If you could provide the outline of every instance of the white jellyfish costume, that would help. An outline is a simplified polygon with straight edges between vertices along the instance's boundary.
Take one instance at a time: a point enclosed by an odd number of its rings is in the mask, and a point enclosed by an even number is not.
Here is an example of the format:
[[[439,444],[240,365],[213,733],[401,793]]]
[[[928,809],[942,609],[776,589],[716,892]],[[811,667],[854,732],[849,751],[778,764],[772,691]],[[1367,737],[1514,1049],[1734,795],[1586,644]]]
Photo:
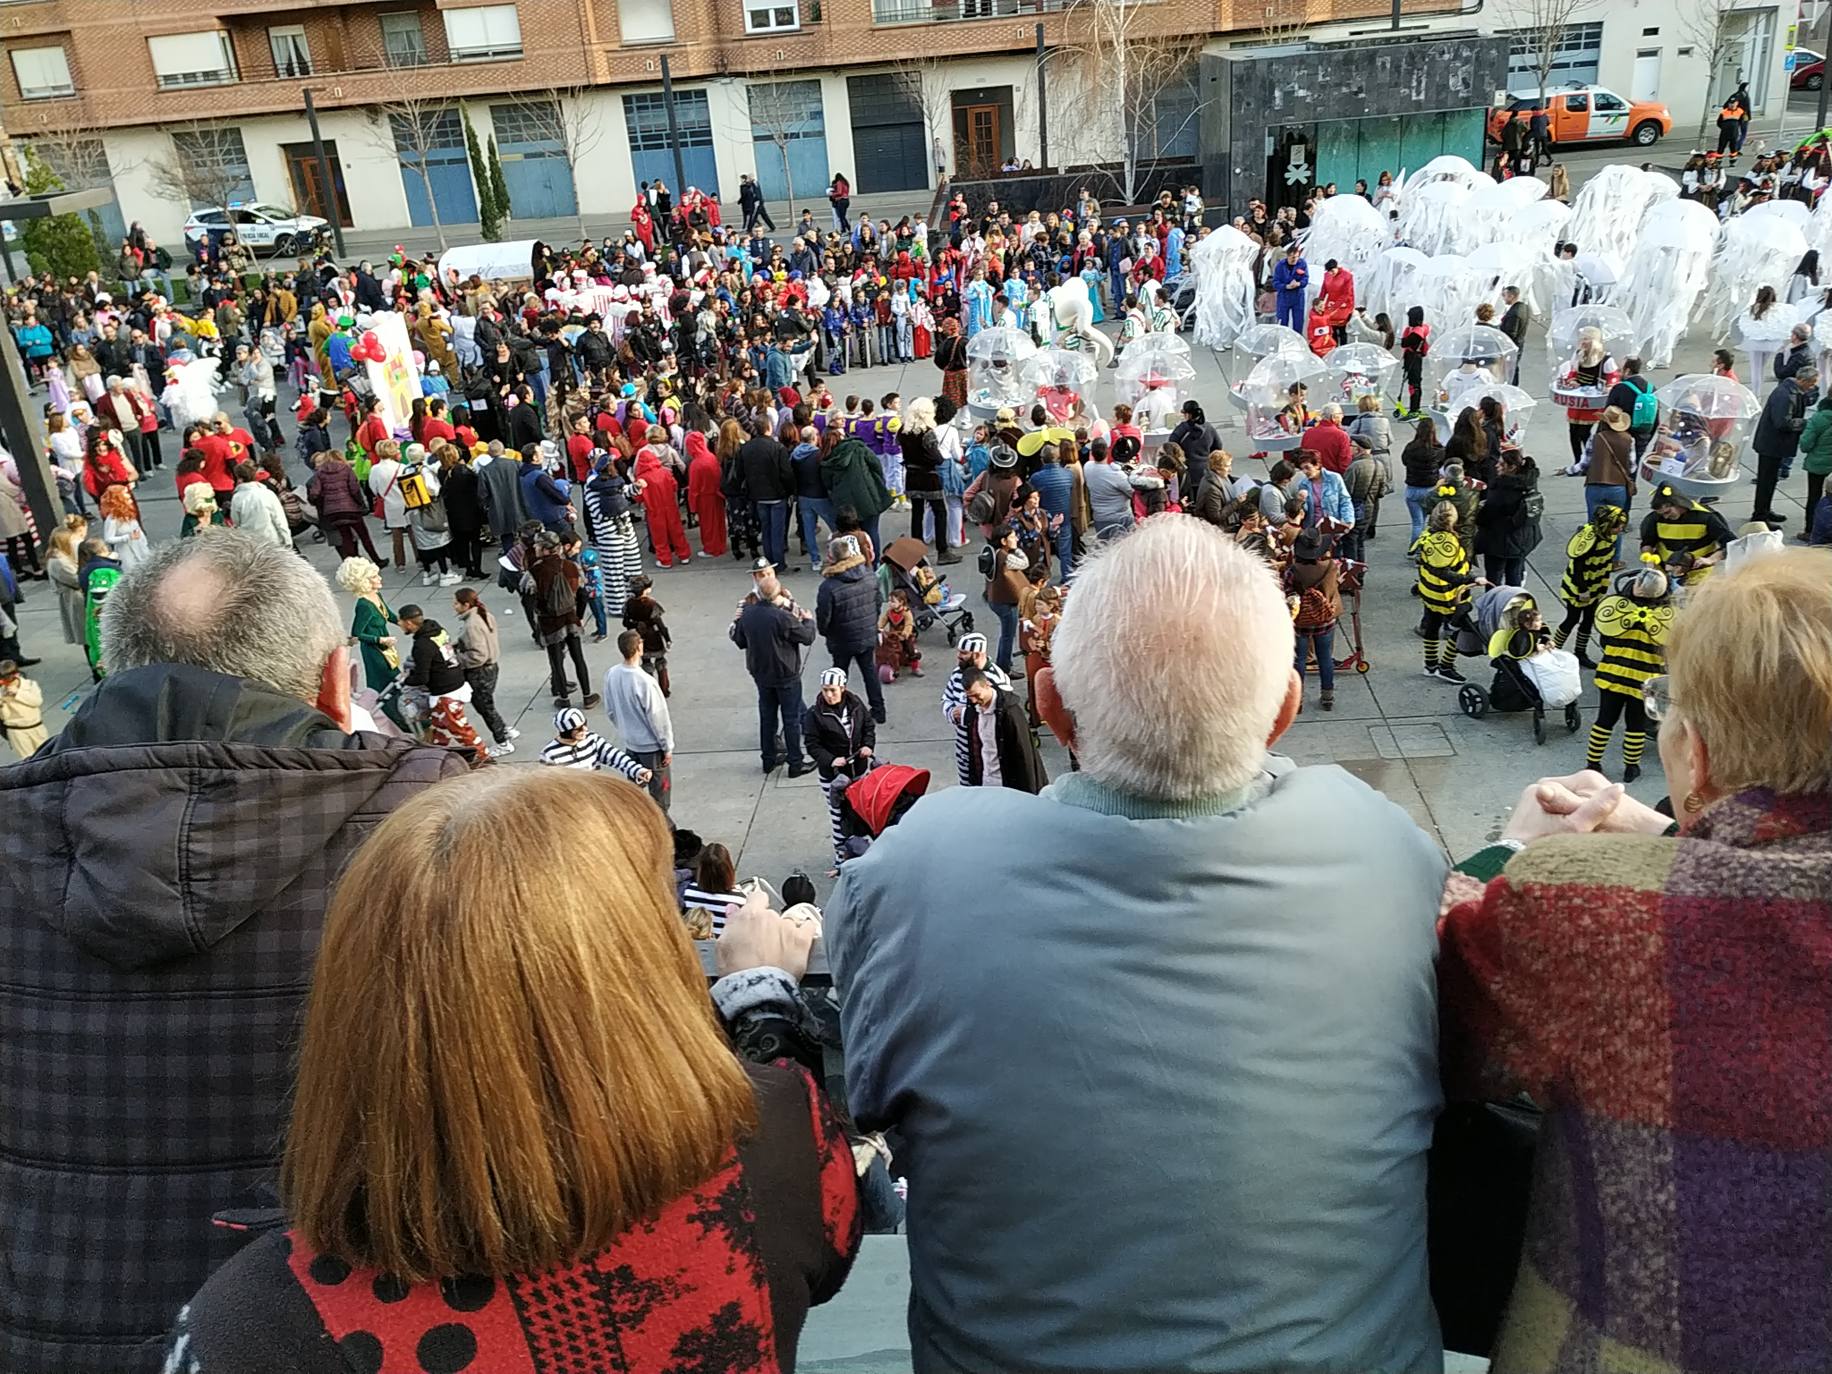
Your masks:
[[[1183,387],[1196,376],[1188,343],[1173,333],[1157,332],[1140,337],[1129,344],[1115,371],[1114,386],[1117,399],[1133,407],[1135,424],[1144,432],[1168,430],[1181,405]]]
[[[1236,350],[1256,359],[1279,354],[1298,354],[1309,355],[1310,349],[1304,338],[1287,326],[1269,323],[1250,325],[1241,332],[1235,342]]]
[[[1433,338],[1425,367],[1427,408],[1444,411],[1452,420],[1483,388],[1509,383],[1519,349],[1508,337],[1493,327],[1471,324],[1444,329]]]
[[[1483,283],[1482,299],[1495,306],[1498,313],[1506,307],[1501,294],[1507,286],[1513,286],[1519,289],[1531,309],[1534,279],[1538,266],[1538,255],[1528,245],[1508,240],[1497,240],[1481,245],[1465,258],[1469,271],[1477,276]]]
[[[1572,203],[1572,214],[1566,226],[1566,238],[1584,252],[1605,254],[1618,263],[1625,263],[1632,254],[1646,212],[1656,203],[1677,197],[1679,188],[1671,178],[1627,165],[1611,165],[1600,170],[1583,185]]]
[[[1761,402],[1752,390],[1724,376],[1689,374],[1671,380],[1655,392],[1660,408],[1660,424],[1643,460],[1642,473],[1649,482],[1667,482],[1692,500],[1720,496],[1738,484],[1741,457],[1761,411]]]
[[[1243,331],[1255,322],[1254,264],[1261,249],[1250,237],[1231,226],[1218,227],[1187,252],[1196,287],[1194,331],[1198,343],[1216,350],[1232,347]]]
[[[1469,186],[1454,180],[1438,180],[1427,183],[1406,195],[1397,227],[1398,236],[1401,241],[1431,256],[1458,252],[1477,245],[1473,239],[1467,207],[1474,193]]]
[[[1369,314],[1386,313],[1398,326],[1404,319],[1408,308],[1416,303],[1416,280],[1419,270],[1431,260],[1415,248],[1402,245],[1385,250],[1377,259],[1365,285],[1362,296]],[[1428,319],[1435,327],[1442,322]]]
[[[1498,241],[1506,237],[1514,217],[1548,197],[1548,188],[1545,182],[1531,176],[1519,176],[1479,187],[1472,191],[1462,209],[1469,222],[1465,232],[1472,246]]]
[[[967,344],[969,413],[974,420],[991,420],[999,408],[1027,404],[1032,394],[1021,376],[1021,365],[1037,352],[1036,344],[1026,332],[1007,326],[980,329]]]
[[[1425,307],[1427,321],[1438,327],[1454,328],[1466,324],[1473,324],[1477,307],[1489,299],[1492,274],[1461,255],[1445,254],[1428,260],[1418,268],[1413,278],[1413,298],[1411,303]]]
[[[1832,260],[1832,197],[1822,195],[1812,213],[1805,235],[1809,247],[1819,250],[1822,260]]]
[[[1458,155],[1441,155],[1430,160],[1411,174],[1403,176],[1397,184],[1391,206],[1396,218],[1396,227],[1402,240],[1409,238],[1404,229],[1409,204],[1424,187],[1442,181],[1452,182],[1471,192],[1493,183],[1492,179]]]
[[[1805,237],[1797,226],[1776,216],[1754,216],[1744,214],[1726,219],[1711,270],[1711,281],[1703,304],[1713,339],[1735,338],[1739,345],[1755,352],[1784,341],[1796,318],[1790,318],[1782,325],[1777,317],[1782,301],[1758,320],[1746,317],[1761,286],[1773,287],[1779,299],[1783,294],[1806,248]]]
[[[1322,201],[1315,209],[1310,226],[1297,237],[1311,266],[1310,301],[1314,301],[1322,286],[1322,265],[1332,259],[1352,274],[1357,288],[1358,306],[1363,285],[1379,254],[1392,245],[1392,234],[1387,218],[1359,195],[1338,195]]]
[[[1694,310],[1711,281],[1711,263],[1719,232],[1717,216],[1697,201],[1677,199],[1656,204],[1649,212],[1612,301],[1628,315],[1643,346],[1643,360],[1652,368],[1667,368]]]

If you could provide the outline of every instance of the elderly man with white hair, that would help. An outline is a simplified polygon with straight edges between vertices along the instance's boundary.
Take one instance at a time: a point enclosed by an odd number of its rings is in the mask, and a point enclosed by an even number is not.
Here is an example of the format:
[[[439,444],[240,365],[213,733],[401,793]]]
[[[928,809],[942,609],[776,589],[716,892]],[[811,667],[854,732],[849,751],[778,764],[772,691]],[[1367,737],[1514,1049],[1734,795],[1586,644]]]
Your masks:
[[[1035,796],[1004,787],[932,793],[842,874],[827,912],[826,941],[842,999],[849,1107],[863,1130],[896,1130],[908,1157],[912,1338],[916,1371],[1437,1371],[1442,1349],[1426,1282],[1425,1157],[1439,1103],[1433,963],[1444,858],[1399,808],[1336,766],[1299,767],[1268,753],[1300,705],[1290,613],[1272,575],[1211,525],[1169,518],[1149,521],[1083,563],[1038,690],[1040,707],[1082,766]]]

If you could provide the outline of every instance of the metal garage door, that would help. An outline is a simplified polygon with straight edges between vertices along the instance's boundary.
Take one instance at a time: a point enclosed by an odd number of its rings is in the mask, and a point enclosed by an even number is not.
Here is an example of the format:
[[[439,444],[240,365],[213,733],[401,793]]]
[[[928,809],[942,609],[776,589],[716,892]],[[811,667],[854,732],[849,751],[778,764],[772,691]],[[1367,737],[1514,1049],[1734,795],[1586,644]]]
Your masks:
[[[809,203],[829,181],[821,86],[817,80],[751,85],[748,94],[759,186],[766,201]]]
[[[888,73],[848,78],[848,92],[856,163],[852,180],[857,193],[926,189],[930,184],[928,143],[920,106],[907,82],[897,75]]]
[[[669,145],[667,114],[662,95],[657,92],[624,96],[624,104],[634,177],[638,183],[660,179],[671,187],[677,203],[687,187],[674,185],[676,174]],[[710,192],[718,190],[718,183],[708,98],[704,90],[674,91],[675,115],[679,130],[686,185]]]
[[[425,139],[418,137],[410,116],[392,116],[395,141],[412,226],[425,226],[434,223],[424,183],[419,171],[419,145],[425,143],[427,172],[442,225],[476,222],[478,213],[459,113],[449,110],[434,116],[426,116]]]
[[[566,160],[564,113],[555,101],[532,101],[525,103],[492,105],[490,113],[513,217],[525,219],[573,216],[577,209],[572,174]]]

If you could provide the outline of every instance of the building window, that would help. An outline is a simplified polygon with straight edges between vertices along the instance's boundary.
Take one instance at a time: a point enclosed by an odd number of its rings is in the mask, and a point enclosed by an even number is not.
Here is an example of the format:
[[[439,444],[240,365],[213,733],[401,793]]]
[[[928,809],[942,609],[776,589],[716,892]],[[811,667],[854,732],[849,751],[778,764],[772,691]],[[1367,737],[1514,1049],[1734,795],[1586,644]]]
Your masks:
[[[675,35],[671,0],[620,0],[618,7],[622,41],[626,44],[673,41]]]
[[[394,68],[427,66],[428,58],[424,35],[419,15],[410,11],[387,13],[379,15],[383,39],[385,65]]]
[[[757,5],[746,3],[744,11],[746,32],[753,34],[792,31],[800,28],[799,0],[792,0],[787,4],[771,4]]]
[[[1598,81],[1603,37],[1603,23],[1571,23],[1559,34],[1550,69],[1545,78],[1548,88],[1594,84]],[[1512,91],[1537,93],[1539,85],[1541,30],[1517,30],[1508,35],[1512,40],[1509,63],[1508,87]]]
[[[252,178],[241,130],[233,126],[173,132],[171,136],[178,165],[187,170],[187,185],[193,208],[222,207],[252,200],[255,196]]]
[[[521,57],[523,50],[516,5],[504,4],[443,11],[451,59],[458,62],[497,60]]]
[[[303,26],[295,25],[269,28],[268,33],[276,76],[284,77],[303,77],[311,74],[312,70],[308,43]]]
[[[75,92],[64,48],[59,45],[42,47],[10,49],[10,56],[22,98],[27,101],[72,96]]]
[[[155,36],[147,39],[158,87],[163,90],[234,83],[238,78],[231,42],[227,33],[219,29],[189,33]]]

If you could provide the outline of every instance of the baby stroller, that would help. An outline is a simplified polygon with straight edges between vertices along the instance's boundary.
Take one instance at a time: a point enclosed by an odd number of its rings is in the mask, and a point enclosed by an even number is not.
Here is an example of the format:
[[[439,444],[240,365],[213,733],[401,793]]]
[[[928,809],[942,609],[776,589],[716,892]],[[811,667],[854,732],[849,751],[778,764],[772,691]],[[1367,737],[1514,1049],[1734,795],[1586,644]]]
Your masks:
[[[928,770],[895,764],[876,767],[846,787],[841,806],[841,821],[844,844],[850,859],[864,854],[883,830],[896,823],[926,792],[931,776]]]
[[[908,537],[891,542],[884,552],[880,572],[889,575],[880,583],[884,595],[897,588],[904,590],[916,615],[917,634],[939,622],[944,626],[948,643],[953,646],[962,634],[972,631],[974,624],[972,613],[965,609],[966,595],[952,592],[944,578],[937,574],[928,561],[926,545],[920,540]]]
[[[1576,656],[1554,649],[1521,657],[1509,650],[1510,637],[1523,632],[1520,622],[1525,613],[1538,611],[1532,595],[1520,587],[1494,587],[1478,595],[1452,618],[1457,654],[1488,656],[1496,674],[1487,689],[1468,681],[1459,688],[1458,706],[1470,719],[1481,719],[1492,710],[1499,713],[1532,712],[1535,743],[1543,745],[1546,739],[1545,711],[1562,709],[1565,728],[1575,734],[1583,724],[1578,702],[1583,687]]]

